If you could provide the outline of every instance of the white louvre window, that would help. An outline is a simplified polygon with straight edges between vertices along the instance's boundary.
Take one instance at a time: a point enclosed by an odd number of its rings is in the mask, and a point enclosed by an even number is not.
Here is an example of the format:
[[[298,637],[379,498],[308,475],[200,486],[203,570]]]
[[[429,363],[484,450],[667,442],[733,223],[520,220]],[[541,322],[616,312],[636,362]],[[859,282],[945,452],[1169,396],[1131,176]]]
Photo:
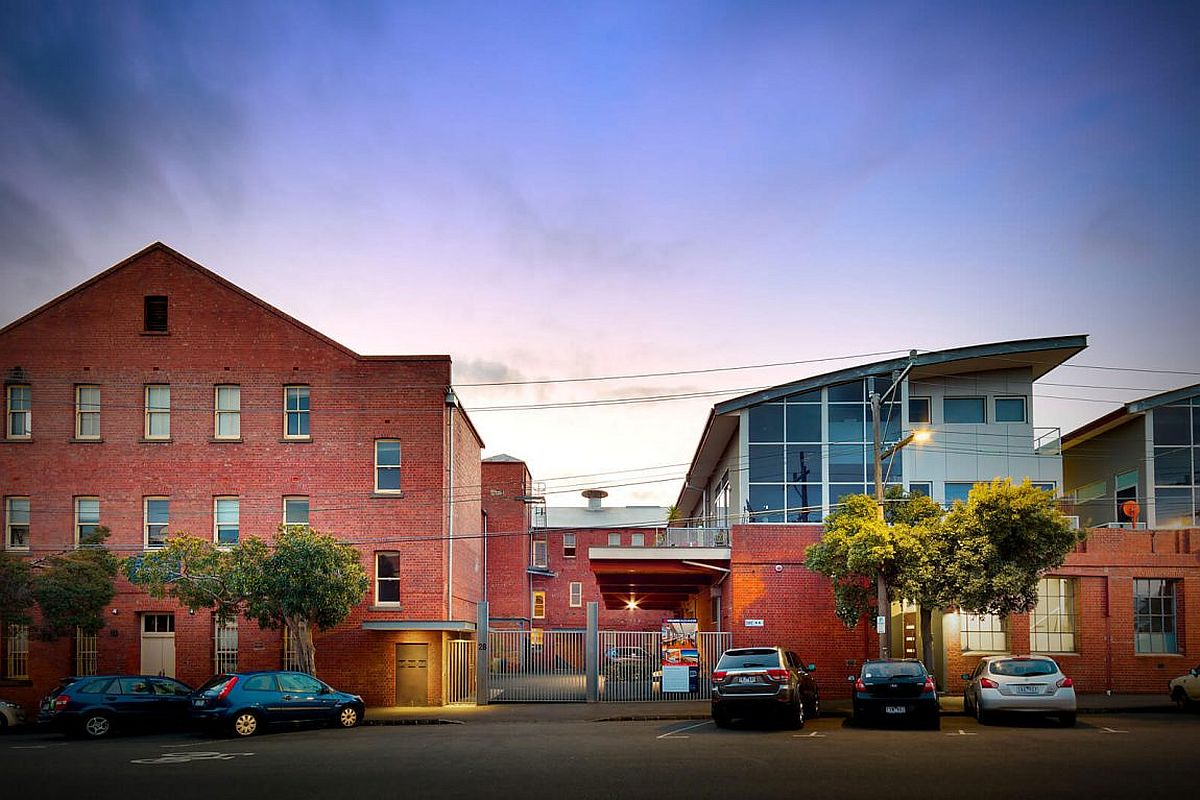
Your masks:
[[[147,497],[144,502],[144,543],[146,548],[157,548],[165,546],[168,534],[169,500],[164,497]]]
[[[238,668],[238,626],[236,618],[222,623],[214,618],[214,671],[218,674],[236,672]]]
[[[286,386],[284,390],[285,409],[284,414],[284,437],[290,439],[306,439],[310,437],[310,401],[309,386]]]
[[[7,437],[16,439],[31,437],[31,388],[26,385],[13,385],[8,387],[7,398]]]
[[[79,676],[97,675],[98,647],[98,635],[94,633],[89,634],[77,627],[75,638],[75,661],[74,674]]]
[[[532,565],[539,568],[546,568],[548,564],[547,544],[546,540],[534,540],[532,544]]]
[[[215,386],[215,438],[226,439],[240,439],[240,386],[234,385]]]
[[[533,591],[532,618],[539,619],[545,618],[546,603],[545,602],[545,591]]]
[[[576,533],[563,533],[563,556],[566,558],[574,558],[576,554]]]
[[[569,586],[569,601],[570,607],[582,607],[582,582],[571,582]]]
[[[214,539],[217,545],[223,547],[231,547],[238,544],[239,538],[240,500],[236,497],[220,497],[214,499]]]
[[[375,441],[375,491],[382,493],[392,492],[397,493],[401,491],[401,441],[392,439],[383,439]]]
[[[29,548],[30,509],[30,501],[28,497],[7,497],[5,501],[5,548],[10,549],[22,550]]]
[[[79,545],[95,534],[100,522],[100,499],[95,497],[76,497],[75,502],[75,545]]]
[[[29,655],[29,625],[10,624],[7,631],[6,648],[5,677],[12,679],[28,679]]]

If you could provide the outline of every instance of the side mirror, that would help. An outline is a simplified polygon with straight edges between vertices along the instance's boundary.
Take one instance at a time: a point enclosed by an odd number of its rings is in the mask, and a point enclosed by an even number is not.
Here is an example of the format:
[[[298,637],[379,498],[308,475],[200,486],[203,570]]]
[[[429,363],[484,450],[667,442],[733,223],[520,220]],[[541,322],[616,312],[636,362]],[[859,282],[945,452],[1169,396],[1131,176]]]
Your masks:
[[[856,676],[852,675],[848,675],[847,677],[847,681],[849,682],[853,682],[856,680]]]
[[[1200,667],[1198,667],[1191,670],[1190,669],[1190,674],[1194,677],[1200,677]]]
[[[964,673],[960,676],[963,681],[970,681],[972,676],[968,673]]]
[[[808,664],[806,667],[806,671],[811,673],[815,671],[816,669],[816,665],[814,664]]]

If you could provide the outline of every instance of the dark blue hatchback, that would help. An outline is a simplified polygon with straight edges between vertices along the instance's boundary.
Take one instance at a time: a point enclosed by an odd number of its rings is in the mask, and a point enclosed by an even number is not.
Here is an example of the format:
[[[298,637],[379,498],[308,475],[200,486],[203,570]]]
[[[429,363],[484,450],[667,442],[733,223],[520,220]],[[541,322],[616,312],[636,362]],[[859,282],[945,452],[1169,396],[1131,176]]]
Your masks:
[[[38,717],[47,721],[52,727],[69,735],[81,735],[91,738],[104,738],[119,728],[157,728],[182,727],[188,720],[189,702],[192,691],[187,685],[168,677],[139,675],[85,676],[65,682],[43,702],[43,714]]]
[[[204,726],[225,729],[238,736],[250,736],[260,731],[265,725],[281,723],[326,722],[348,729],[357,726],[364,717],[364,704],[360,696],[339,692],[306,673],[287,671],[262,671],[218,675],[211,678],[192,695],[191,714],[193,720]]]

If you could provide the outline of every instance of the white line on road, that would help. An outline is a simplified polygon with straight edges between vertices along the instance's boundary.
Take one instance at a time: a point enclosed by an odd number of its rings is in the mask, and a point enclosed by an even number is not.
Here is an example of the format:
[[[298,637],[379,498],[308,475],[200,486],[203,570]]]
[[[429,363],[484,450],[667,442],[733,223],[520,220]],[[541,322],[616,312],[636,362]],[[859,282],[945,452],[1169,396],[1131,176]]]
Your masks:
[[[962,729],[958,729],[958,731],[953,733],[947,733],[946,736],[976,736],[977,734],[973,732],[967,732]]]
[[[826,734],[814,731],[807,734],[793,734],[792,737],[795,738],[822,738],[826,736]]]
[[[706,721],[685,727],[657,736],[656,739],[674,738],[678,738],[682,739],[691,737],[685,736],[676,735],[684,731],[694,729],[706,725],[711,724],[711,720],[706,720]]]
[[[201,742],[187,743],[163,744],[160,747],[173,749],[178,748],[204,746],[213,746],[213,741],[199,741]]]
[[[1116,734],[1127,734],[1129,731],[1122,730],[1118,730],[1110,728],[1105,727],[1100,730],[1099,733]]]

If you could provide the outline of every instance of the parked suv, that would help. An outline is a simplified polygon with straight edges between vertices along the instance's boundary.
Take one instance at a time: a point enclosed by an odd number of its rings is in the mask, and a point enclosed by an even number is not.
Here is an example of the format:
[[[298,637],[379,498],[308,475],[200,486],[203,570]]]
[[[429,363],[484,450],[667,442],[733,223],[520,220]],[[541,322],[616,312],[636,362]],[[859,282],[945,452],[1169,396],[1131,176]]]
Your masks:
[[[816,665],[806,664],[795,654],[780,647],[731,648],[722,654],[712,674],[711,703],[712,717],[717,727],[728,727],[734,718],[757,714],[781,714],[786,722],[794,728],[802,728],[807,717],[816,718],[820,713],[819,689],[811,675]]]
[[[1181,710],[1200,708],[1200,664],[1190,670],[1187,674],[1180,676],[1169,681],[1168,690],[1171,698]]]
[[[209,728],[224,728],[239,736],[249,736],[259,732],[266,724],[324,721],[349,729],[358,725],[364,717],[364,703],[360,696],[336,691],[321,681],[305,673],[286,671],[262,671],[216,675],[199,688],[193,696],[191,712],[194,720]]]
[[[45,716],[51,727],[68,735],[81,735],[95,739],[106,737],[119,728],[159,728],[182,727],[187,721],[191,688],[182,682],[163,676],[129,675],[84,676],[60,687],[44,706]]]

